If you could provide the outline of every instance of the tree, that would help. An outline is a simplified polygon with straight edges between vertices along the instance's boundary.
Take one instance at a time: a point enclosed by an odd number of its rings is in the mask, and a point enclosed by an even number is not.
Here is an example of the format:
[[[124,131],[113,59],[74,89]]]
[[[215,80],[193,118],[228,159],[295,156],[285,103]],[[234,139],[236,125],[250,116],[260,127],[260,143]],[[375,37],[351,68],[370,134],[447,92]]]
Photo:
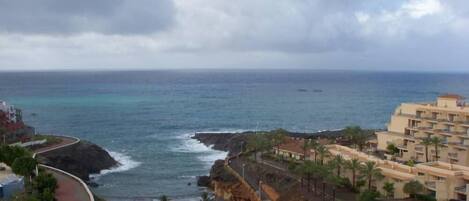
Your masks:
[[[424,146],[425,148],[425,152],[426,162],[429,162],[428,152],[428,148],[431,144],[432,146],[432,139],[429,137],[425,138],[424,138],[420,144]]]
[[[314,150],[314,161],[317,162],[317,158],[318,154],[317,149],[320,145],[316,140],[311,140],[309,144],[309,147]]]
[[[34,188],[40,192],[45,192],[48,188],[49,192],[54,193],[58,185],[57,184],[57,180],[54,178],[52,174],[44,172],[40,172],[38,176],[36,177],[34,181]]]
[[[262,157],[262,152],[271,148],[269,140],[265,137],[267,136],[263,134],[253,134],[255,135],[250,135],[248,138],[248,143],[247,145],[250,150],[254,151],[255,160],[257,161],[257,152],[260,152]]]
[[[311,144],[310,140],[305,138],[304,140],[303,138],[303,143],[302,147],[303,153],[303,159],[305,162],[306,158],[308,149],[311,148]]]
[[[279,149],[279,146],[284,143],[285,143],[287,136],[288,131],[287,131],[283,129],[279,128],[279,129],[274,130],[272,136],[271,134],[272,145],[277,146],[277,149]]]
[[[352,171],[352,188],[355,188],[356,186],[356,179],[357,171],[359,171],[360,167],[360,163],[358,159],[353,159],[351,160],[350,160],[345,163],[345,167],[349,170]]]
[[[419,182],[416,179],[405,184],[403,188],[404,193],[409,194],[413,199],[420,191],[421,193],[424,189],[424,186]]]
[[[328,156],[329,152],[327,148],[325,146],[321,145],[320,144],[316,150],[320,158],[320,164],[323,165],[324,163],[324,158]]]
[[[348,126],[350,127],[346,127],[344,131],[345,132],[345,136],[349,139],[351,143],[358,147],[359,150],[362,151],[365,145],[368,138],[368,135],[358,126]]]
[[[16,158],[23,157],[32,157],[32,155],[29,151],[24,148],[17,146],[11,146],[3,145],[1,146],[0,147],[0,162],[3,162],[9,166],[12,166],[13,163]]]
[[[389,144],[386,149],[387,149],[387,150],[390,154],[395,155],[397,153],[399,153],[399,149],[393,144]]]
[[[303,181],[305,177],[307,181],[307,191],[309,192],[311,188],[311,178],[312,176],[317,170],[316,164],[315,164],[310,161],[305,161],[304,163],[296,167],[295,172],[301,175],[302,181]]]
[[[30,157],[26,156],[21,156],[23,157],[16,158],[13,163],[11,167],[13,172],[16,174],[17,174],[27,177],[25,178],[30,178],[31,175],[33,171],[36,168],[37,162],[36,160]]]
[[[159,200],[162,201],[170,201],[170,199],[165,195],[163,195],[159,197]]]
[[[332,161],[331,162],[333,163],[331,163],[333,167],[337,170],[337,177],[341,178],[340,177],[341,173],[341,168],[345,165],[345,161],[341,155],[336,155]]]
[[[440,138],[436,136],[435,136],[431,138],[431,142],[434,146],[435,150],[435,161],[438,161],[439,158],[438,153],[438,147],[440,147],[443,142],[444,141]]]
[[[383,188],[383,189],[386,193],[386,197],[389,198],[393,198],[394,196],[394,189],[395,191],[394,183],[389,182],[385,182]]]
[[[366,164],[362,164],[360,168],[361,176],[363,178],[367,180],[368,182],[368,190],[371,190],[371,184],[374,178],[375,179],[382,179],[383,177],[383,175],[381,173],[381,169],[378,168],[376,162],[372,161],[368,161],[364,163]]]
[[[213,201],[214,199],[210,197],[208,193],[207,192],[203,192],[201,195],[201,197],[200,201]]]

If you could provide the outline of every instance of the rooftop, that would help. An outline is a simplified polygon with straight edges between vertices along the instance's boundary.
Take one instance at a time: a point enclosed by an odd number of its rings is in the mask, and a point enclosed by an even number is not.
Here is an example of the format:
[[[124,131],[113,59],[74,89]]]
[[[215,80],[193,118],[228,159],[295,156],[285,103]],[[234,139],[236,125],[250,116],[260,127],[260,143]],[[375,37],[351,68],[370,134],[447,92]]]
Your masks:
[[[461,100],[466,98],[462,96],[457,94],[444,94],[437,97],[439,98],[443,98],[452,99],[456,99]]]
[[[280,150],[284,150],[301,154],[303,154],[304,150],[302,148],[304,141],[304,139],[302,139],[288,138],[285,143],[281,144],[279,147]]]

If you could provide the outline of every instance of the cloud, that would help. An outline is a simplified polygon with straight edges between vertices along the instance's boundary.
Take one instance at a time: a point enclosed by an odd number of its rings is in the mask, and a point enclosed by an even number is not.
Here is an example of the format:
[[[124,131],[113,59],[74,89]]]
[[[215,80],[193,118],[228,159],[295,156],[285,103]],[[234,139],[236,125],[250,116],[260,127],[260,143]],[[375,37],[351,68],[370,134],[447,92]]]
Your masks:
[[[93,32],[105,34],[143,34],[152,33],[165,30],[172,25],[174,12],[174,6],[172,0],[81,0],[77,1],[69,0],[36,0],[32,1],[28,0],[0,0],[0,32],[7,33],[36,34],[56,34],[65,35],[78,34],[86,32]]]
[[[118,67],[171,68],[210,67],[216,68],[235,67],[257,68],[282,67],[375,69],[467,69],[469,62],[464,53],[469,51],[469,3],[464,0],[368,0],[354,1],[332,0],[184,0],[88,0],[78,1],[58,0],[14,1],[0,0],[0,69],[10,68],[75,68]]]

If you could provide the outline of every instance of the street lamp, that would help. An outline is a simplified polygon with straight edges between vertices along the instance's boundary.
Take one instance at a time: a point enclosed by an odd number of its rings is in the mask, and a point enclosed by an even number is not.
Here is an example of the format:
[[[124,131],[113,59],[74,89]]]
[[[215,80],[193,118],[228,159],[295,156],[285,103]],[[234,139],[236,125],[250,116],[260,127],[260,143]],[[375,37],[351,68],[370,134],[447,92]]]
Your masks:
[[[245,177],[245,165],[243,162],[242,167],[242,176],[244,180]]]
[[[259,199],[262,201],[262,181],[259,181]]]

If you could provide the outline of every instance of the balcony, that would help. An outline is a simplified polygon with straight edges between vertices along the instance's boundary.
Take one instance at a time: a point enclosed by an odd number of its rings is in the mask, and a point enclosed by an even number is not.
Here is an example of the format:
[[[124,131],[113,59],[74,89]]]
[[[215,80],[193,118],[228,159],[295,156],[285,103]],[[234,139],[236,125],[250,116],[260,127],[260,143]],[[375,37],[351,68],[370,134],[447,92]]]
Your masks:
[[[415,151],[418,152],[419,152],[423,153],[424,151],[424,147],[415,147]]]
[[[431,190],[436,190],[436,182],[434,181],[426,181],[425,184],[426,187]]]
[[[456,153],[448,153],[448,157],[450,158],[457,159],[458,158],[458,154]]]
[[[455,187],[455,191],[459,193],[466,194],[466,186],[462,186],[458,187]]]

